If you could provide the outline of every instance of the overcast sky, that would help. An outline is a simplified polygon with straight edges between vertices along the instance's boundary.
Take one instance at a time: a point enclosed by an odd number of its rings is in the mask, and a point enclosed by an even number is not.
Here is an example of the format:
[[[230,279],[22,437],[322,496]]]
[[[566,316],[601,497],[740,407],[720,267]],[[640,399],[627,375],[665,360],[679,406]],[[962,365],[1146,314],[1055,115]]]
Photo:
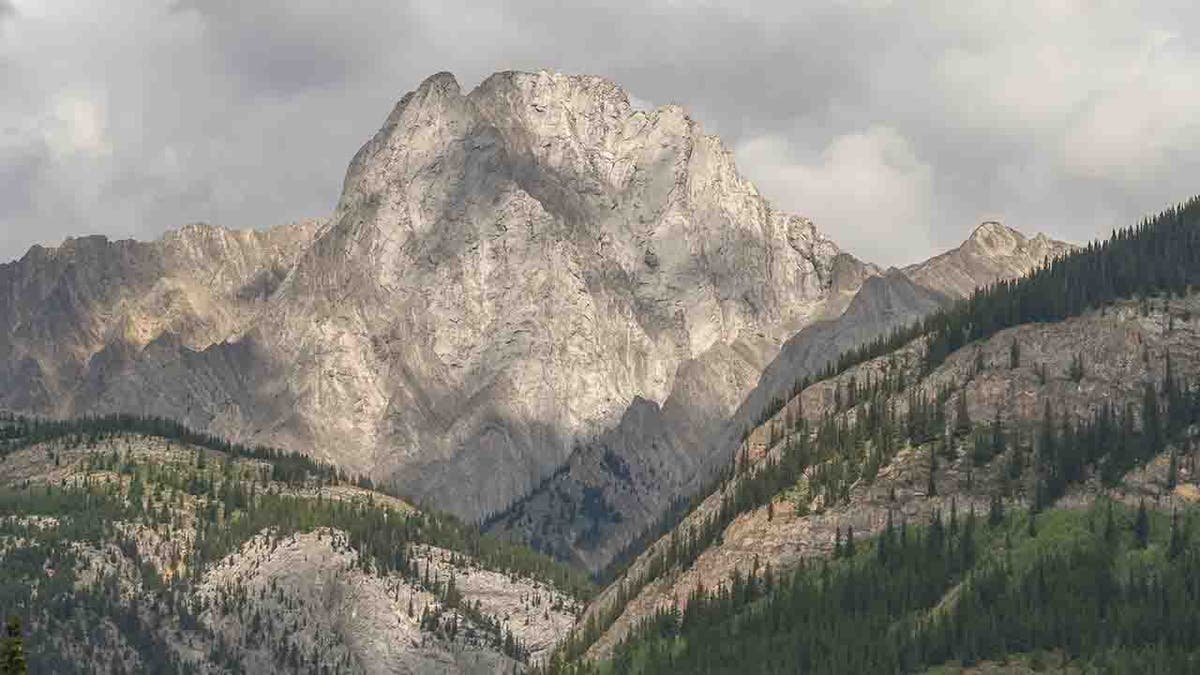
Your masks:
[[[1081,242],[1200,192],[1200,17],[1194,2],[865,2],[613,0],[568,10],[563,2],[322,2],[304,0],[0,0],[0,261],[19,257],[32,244],[88,233],[150,238],[186,222],[205,221],[236,227],[257,227],[327,214],[336,200],[345,168],[356,149],[379,127],[394,101],[435,71],[450,70],[469,89],[493,71],[549,69],[606,76],[647,104],[679,103],[735,151],[741,168],[775,204],[808,217],[859,257],[886,264],[910,263],[961,240],[982,219],[997,219],[1023,230]],[[1027,4],[1026,10],[996,9],[1006,4]]]

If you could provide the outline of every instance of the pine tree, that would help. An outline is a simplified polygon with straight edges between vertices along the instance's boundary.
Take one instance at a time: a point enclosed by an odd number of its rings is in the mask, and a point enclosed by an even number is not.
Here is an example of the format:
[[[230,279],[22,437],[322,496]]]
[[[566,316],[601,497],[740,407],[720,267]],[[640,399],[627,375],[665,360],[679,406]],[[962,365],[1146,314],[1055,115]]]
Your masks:
[[[887,525],[883,534],[877,537],[876,541],[877,547],[877,554],[878,560],[881,565],[886,565],[889,560],[890,554],[894,541],[895,529],[893,512],[890,507],[888,510]]]
[[[1003,503],[999,494],[993,494],[991,500],[989,507],[988,521],[989,527],[995,527],[1002,523],[1004,518]]]
[[[1084,375],[1084,367],[1082,354],[1077,353],[1077,354],[1073,356],[1069,369],[1068,375],[1071,380],[1077,383],[1081,381]]]
[[[4,639],[0,646],[0,675],[24,675],[28,669],[24,649],[21,622],[19,617],[13,616],[6,622]]]
[[[1116,543],[1117,532],[1112,501],[1107,502],[1106,519],[1104,533],[1104,537],[1105,541],[1110,547]]]
[[[1010,345],[1009,355],[1010,359],[1010,369],[1015,369],[1019,367],[1020,363],[1020,345],[1014,337]]]
[[[1144,548],[1148,545],[1149,531],[1149,521],[1144,499],[1140,503],[1133,529],[1136,541],[1139,548]]]
[[[1143,423],[1143,431],[1142,435],[1144,451],[1142,457],[1148,457],[1154,455],[1163,447],[1163,437],[1162,426],[1156,391],[1153,384],[1147,383],[1144,390],[1142,419]]]
[[[1168,557],[1175,560],[1183,551],[1186,545],[1184,534],[1180,530],[1177,513],[1173,511],[1172,515],[1170,539],[1168,549]]]
[[[972,424],[968,413],[965,388],[959,392],[957,403],[955,422],[955,428],[957,434],[964,435],[969,434],[972,428]]]
[[[927,498],[931,498],[937,495],[935,476],[937,468],[937,462],[936,443],[930,445],[929,472],[926,494]]]

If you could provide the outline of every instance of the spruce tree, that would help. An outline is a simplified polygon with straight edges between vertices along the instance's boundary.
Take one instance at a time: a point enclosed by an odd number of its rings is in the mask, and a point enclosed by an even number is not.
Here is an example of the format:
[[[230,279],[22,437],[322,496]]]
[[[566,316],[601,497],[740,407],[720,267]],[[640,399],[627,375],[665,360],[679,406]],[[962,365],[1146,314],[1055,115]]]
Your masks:
[[[956,433],[963,435],[970,433],[972,426],[967,407],[965,388],[959,392],[956,411],[955,426]]]
[[[28,668],[24,650],[22,631],[20,618],[14,615],[6,622],[4,639],[0,647],[0,675],[23,675],[27,672]]]
[[[937,467],[937,463],[936,442],[930,445],[929,472],[926,494],[927,498],[935,497],[937,493],[935,478]]]
[[[1183,533],[1180,530],[1177,511],[1172,513],[1170,540],[1168,548],[1168,557],[1175,560],[1183,551],[1186,544]]]
[[[1104,537],[1105,541],[1110,547],[1116,543],[1117,533],[1113,505],[1110,500],[1107,504],[1106,517],[1104,533]]]
[[[1144,548],[1148,545],[1149,531],[1149,521],[1144,499],[1140,503],[1134,525],[1134,533],[1137,544],[1139,548]]]
[[[1004,518],[1003,507],[1003,503],[999,494],[993,494],[991,500],[989,507],[988,523],[990,527],[995,527],[1002,523]]]

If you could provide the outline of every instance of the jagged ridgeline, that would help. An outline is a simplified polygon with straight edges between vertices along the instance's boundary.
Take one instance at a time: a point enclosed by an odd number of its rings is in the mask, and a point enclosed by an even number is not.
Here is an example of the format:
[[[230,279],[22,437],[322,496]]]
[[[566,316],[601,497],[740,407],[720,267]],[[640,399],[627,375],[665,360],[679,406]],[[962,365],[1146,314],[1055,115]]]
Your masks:
[[[455,672],[483,665],[509,671],[554,644],[593,590],[586,576],[527,549],[487,536],[449,516],[422,510],[304,455],[238,445],[163,419],[127,416],[52,421],[0,415],[0,615],[18,617],[25,633],[24,644],[32,672],[97,672],[174,672],[361,672],[398,659],[419,669],[454,663]],[[381,654],[378,644],[403,643]]]
[[[779,649],[733,637],[729,653],[712,644],[712,635],[686,634],[698,615],[730,619],[721,630],[737,632],[744,623],[766,630],[720,598],[746,585],[746,570],[735,566],[732,578],[703,579],[721,589],[715,596],[680,584],[704,553],[721,545],[732,524],[744,514],[765,512],[766,522],[785,504],[799,520],[847,509],[855,497],[868,500],[882,468],[889,469],[880,513],[903,508],[924,512],[957,495],[967,504],[1022,511],[1026,524],[1076,490],[1076,500],[1125,489],[1126,473],[1156,463],[1158,495],[1173,494],[1183,465],[1195,480],[1195,431],[1200,420],[1200,386],[1175,371],[1166,341],[1153,365],[1144,345],[1134,358],[1146,376],[1067,415],[1047,398],[1042,414],[970,419],[965,385],[986,371],[1029,368],[1014,332],[996,335],[1009,327],[1056,324],[1090,312],[1098,318],[1111,311],[1116,322],[1145,320],[1169,336],[1176,321],[1188,326],[1195,306],[1192,286],[1200,276],[1200,202],[1194,200],[1043,267],[1021,281],[999,283],[903,331],[842,356],[829,366],[822,381],[800,381],[791,400],[780,400],[750,434],[760,449],[752,456],[748,442],[703,500],[698,500],[668,536],[658,537],[632,565],[615,573],[616,582],[600,596],[549,667],[550,671],[592,668],[582,657],[616,659],[609,665],[624,673],[632,662],[649,672],[670,672],[663,664],[710,663],[734,667],[736,650]],[[896,650],[861,651],[848,660],[825,633],[827,651],[761,662],[759,672],[826,671],[835,663],[855,664],[842,672],[909,670],[959,657],[971,661],[1051,646],[1103,668],[1157,647],[1151,633],[1107,633],[1099,639],[1086,614],[1057,613],[1058,633],[1033,609],[1028,623],[1015,622],[1015,630],[1041,625],[1055,637],[983,647],[967,634],[963,650],[921,651],[929,647],[920,616],[933,615],[955,582],[942,587],[933,605],[889,606],[875,617],[897,635]],[[992,555],[983,568],[964,567],[945,578],[976,581],[990,574],[995,593],[1018,592],[1027,579],[1006,566],[1012,543],[993,533],[987,541],[961,544]],[[1113,590],[1127,600],[1158,581],[1168,585],[1191,575],[1195,553],[1189,548],[1123,579]],[[1168,612],[1195,645],[1198,615],[1185,602]],[[1154,656],[1172,667],[1193,663],[1181,637]],[[1060,377],[1078,387],[1094,366],[1077,353]],[[773,591],[762,589],[764,570],[754,562],[759,575],[744,611],[754,615]],[[829,579],[803,567],[789,584],[817,584],[818,594],[830,592]],[[1129,568],[1120,550],[1111,550],[1106,569],[1121,576]],[[1053,566],[1062,561],[1037,559],[1039,574],[1070,574]],[[823,402],[819,412],[802,409],[802,391]],[[661,608],[686,604],[689,611],[645,612],[656,604]],[[1050,377],[1043,366],[1034,366],[1041,386]],[[790,571],[766,573],[772,580],[792,577]],[[909,494],[897,501],[898,475]],[[1049,546],[1048,555],[1070,551],[1070,547]],[[911,582],[916,589],[931,578],[918,575]],[[875,366],[856,375],[856,366],[874,361]],[[1169,610],[1138,608],[1135,597],[1128,612]],[[992,613],[988,621],[1008,622],[1006,615]],[[878,638],[878,624],[862,633]],[[620,635],[636,636],[622,648]],[[911,638],[919,647],[915,653],[905,646]],[[939,513],[933,528],[946,527]],[[958,644],[942,635],[943,646]]]

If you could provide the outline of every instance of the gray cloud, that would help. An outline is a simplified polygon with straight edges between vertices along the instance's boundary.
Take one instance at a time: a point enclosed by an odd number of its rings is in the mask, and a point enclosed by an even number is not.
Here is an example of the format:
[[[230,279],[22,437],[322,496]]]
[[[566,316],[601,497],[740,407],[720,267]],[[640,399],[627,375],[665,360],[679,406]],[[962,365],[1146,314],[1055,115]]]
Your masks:
[[[568,9],[552,1],[354,3],[270,0],[248,4],[229,0],[129,0],[119,12],[85,3],[70,11],[29,0],[0,0],[0,76],[6,95],[0,103],[0,260],[20,255],[30,244],[88,232],[147,238],[186,221],[205,220],[233,226],[261,226],[325,213],[333,206],[347,161],[402,94],[432,72],[451,69],[467,87],[497,70],[546,68],[606,75],[649,104],[680,103],[735,150],[743,170],[777,205],[809,216],[857,255],[884,263],[905,263],[957,242],[981,219],[992,218],[1080,242],[1192,194],[1200,156],[1200,54],[1200,10],[1178,3],[1127,4],[1062,1],[998,10],[989,3],[794,2],[755,3],[616,0]]]

